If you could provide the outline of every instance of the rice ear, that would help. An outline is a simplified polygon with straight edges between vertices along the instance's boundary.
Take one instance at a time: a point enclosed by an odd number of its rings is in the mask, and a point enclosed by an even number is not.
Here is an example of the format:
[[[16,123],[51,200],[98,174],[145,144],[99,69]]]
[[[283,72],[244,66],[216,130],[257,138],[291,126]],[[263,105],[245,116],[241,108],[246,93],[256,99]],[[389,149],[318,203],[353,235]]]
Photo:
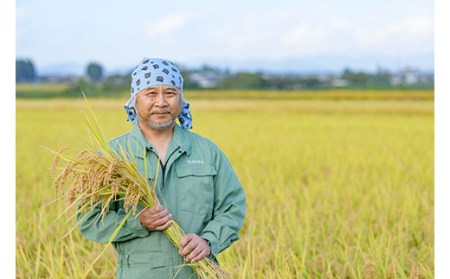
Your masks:
[[[56,170],[56,169],[59,162],[60,158],[59,156],[55,156],[51,163],[51,168],[50,166],[51,174],[54,175]],[[63,153],[68,147],[64,146],[66,147],[62,147],[59,151],[59,153]]]

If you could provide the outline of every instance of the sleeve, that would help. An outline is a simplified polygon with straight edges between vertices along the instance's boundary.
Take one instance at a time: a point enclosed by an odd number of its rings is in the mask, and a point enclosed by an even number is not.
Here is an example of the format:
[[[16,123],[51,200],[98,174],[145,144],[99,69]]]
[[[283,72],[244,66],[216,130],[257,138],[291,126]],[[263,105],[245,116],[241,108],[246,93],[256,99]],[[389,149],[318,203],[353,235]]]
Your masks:
[[[217,255],[231,245],[231,243],[239,239],[238,232],[242,226],[244,221],[246,210],[246,195],[231,165],[225,155],[216,147],[215,162],[217,171],[217,175],[214,179],[214,211],[212,219],[206,226],[201,233],[201,237],[209,241],[213,258],[217,257]]]
[[[123,201],[112,201],[109,206],[109,210],[102,221],[101,212],[101,205],[99,205],[88,212],[84,214],[82,213],[77,214],[78,229],[84,237],[95,242],[106,243],[127,214],[123,206]],[[151,232],[141,225],[138,215],[131,214],[112,242],[120,242],[129,240],[140,237],[147,237]],[[108,144],[117,150],[117,144],[114,144],[112,141]],[[138,211],[141,209],[138,205]]]
[[[91,211],[85,214],[79,213],[77,216],[78,228],[82,235],[86,238],[93,241],[103,243],[107,243],[113,233],[127,214],[119,202],[111,202],[109,210],[106,214],[104,220],[102,220],[101,213],[101,205],[97,206]],[[141,225],[139,218],[135,215],[131,214],[112,242],[121,242],[140,237],[147,237],[150,232]]]

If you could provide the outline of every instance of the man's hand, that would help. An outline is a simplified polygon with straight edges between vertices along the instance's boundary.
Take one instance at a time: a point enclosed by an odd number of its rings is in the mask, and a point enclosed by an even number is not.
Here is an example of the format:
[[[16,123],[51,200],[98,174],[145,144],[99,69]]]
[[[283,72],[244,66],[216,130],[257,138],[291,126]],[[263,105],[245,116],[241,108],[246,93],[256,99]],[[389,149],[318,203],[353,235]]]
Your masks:
[[[144,226],[149,230],[155,230],[162,231],[168,228],[172,223],[172,216],[169,212],[164,206],[160,205],[155,206],[144,210],[139,216],[140,222]]]
[[[205,257],[210,255],[210,249],[208,244],[206,240],[195,234],[187,234],[180,240],[180,245],[179,254],[186,257],[187,261],[195,262],[200,260]]]

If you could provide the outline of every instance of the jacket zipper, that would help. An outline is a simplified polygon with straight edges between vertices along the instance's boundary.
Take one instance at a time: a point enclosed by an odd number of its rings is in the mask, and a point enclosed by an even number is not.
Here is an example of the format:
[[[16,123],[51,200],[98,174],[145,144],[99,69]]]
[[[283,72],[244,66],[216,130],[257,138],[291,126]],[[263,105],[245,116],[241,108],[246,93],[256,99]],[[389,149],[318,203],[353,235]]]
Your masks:
[[[157,153],[155,152],[156,155],[160,164],[162,172],[162,184],[161,188],[164,188],[165,184],[165,175],[166,165],[162,163],[162,162],[159,157]],[[173,153],[179,149],[179,147],[178,146],[169,156],[166,160],[166,164],[168,162]],[[153,148],[146,147],[147,152],[153,152]]]
[[[160,188],[164,188],[165,180],[165,171],[166,165],[163,164],[161,160],[159,160],[161,168],[162,172],[162,187]],[[157,158],[159,159],[159,157]]]

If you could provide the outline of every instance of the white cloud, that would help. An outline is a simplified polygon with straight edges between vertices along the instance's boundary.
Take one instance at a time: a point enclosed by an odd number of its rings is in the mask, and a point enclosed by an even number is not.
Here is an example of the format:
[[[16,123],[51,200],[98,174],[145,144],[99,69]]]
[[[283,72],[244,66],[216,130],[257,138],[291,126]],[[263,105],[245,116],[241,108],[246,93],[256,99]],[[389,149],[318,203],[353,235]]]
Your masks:
[[[166,17],[160,20],[153,20],[152,22],[148,24],[146,28],[147,34],[152,35],[165,35],[173,32],[177,30],[182,27],[186,22],[189,18],[187,16],[183,16],[171,15],[173,16]]]
[[[418,16],[412,16],[408,18],[390,19],[363,16],[351,18],[339,17],[320,17],[316,19],[286,12],[275,15],[260,15],[239,20],[231,20],[225,24],[217,26],[212,26],[207,39],[203,40],[206,51],[215,52],[219,56],[243,59],[250,59],[263,56],[270,56],[275,58],[288,57],[303,57],[326,54],[365,55],[375,54],[382,55],[390,55],[401,52],[414,53],[433,52],[433,21],[431,17],[426,15]]]
[[[434,31],[433,20],[428,16],[419,16],[417,17],[407,18],[401,21],[392,23],[384,26],[372,24],[371,26],[359,27],[354,30],[355,36],[355,43],[361,50],[372,51],[386,54],[399,51],[406,52],[432,52],[434,47],[433,36],[434,38]]]
[[[151,37],[156,35],[163,36],[171,36],[176,35],[184,30],[189,28],[194,22],[204,15],[199,11],[184,11],[180,12],[171,14],[162,14],[157,17],[153,18],[149,20],[145,23],[145,31],[147,35]]]

